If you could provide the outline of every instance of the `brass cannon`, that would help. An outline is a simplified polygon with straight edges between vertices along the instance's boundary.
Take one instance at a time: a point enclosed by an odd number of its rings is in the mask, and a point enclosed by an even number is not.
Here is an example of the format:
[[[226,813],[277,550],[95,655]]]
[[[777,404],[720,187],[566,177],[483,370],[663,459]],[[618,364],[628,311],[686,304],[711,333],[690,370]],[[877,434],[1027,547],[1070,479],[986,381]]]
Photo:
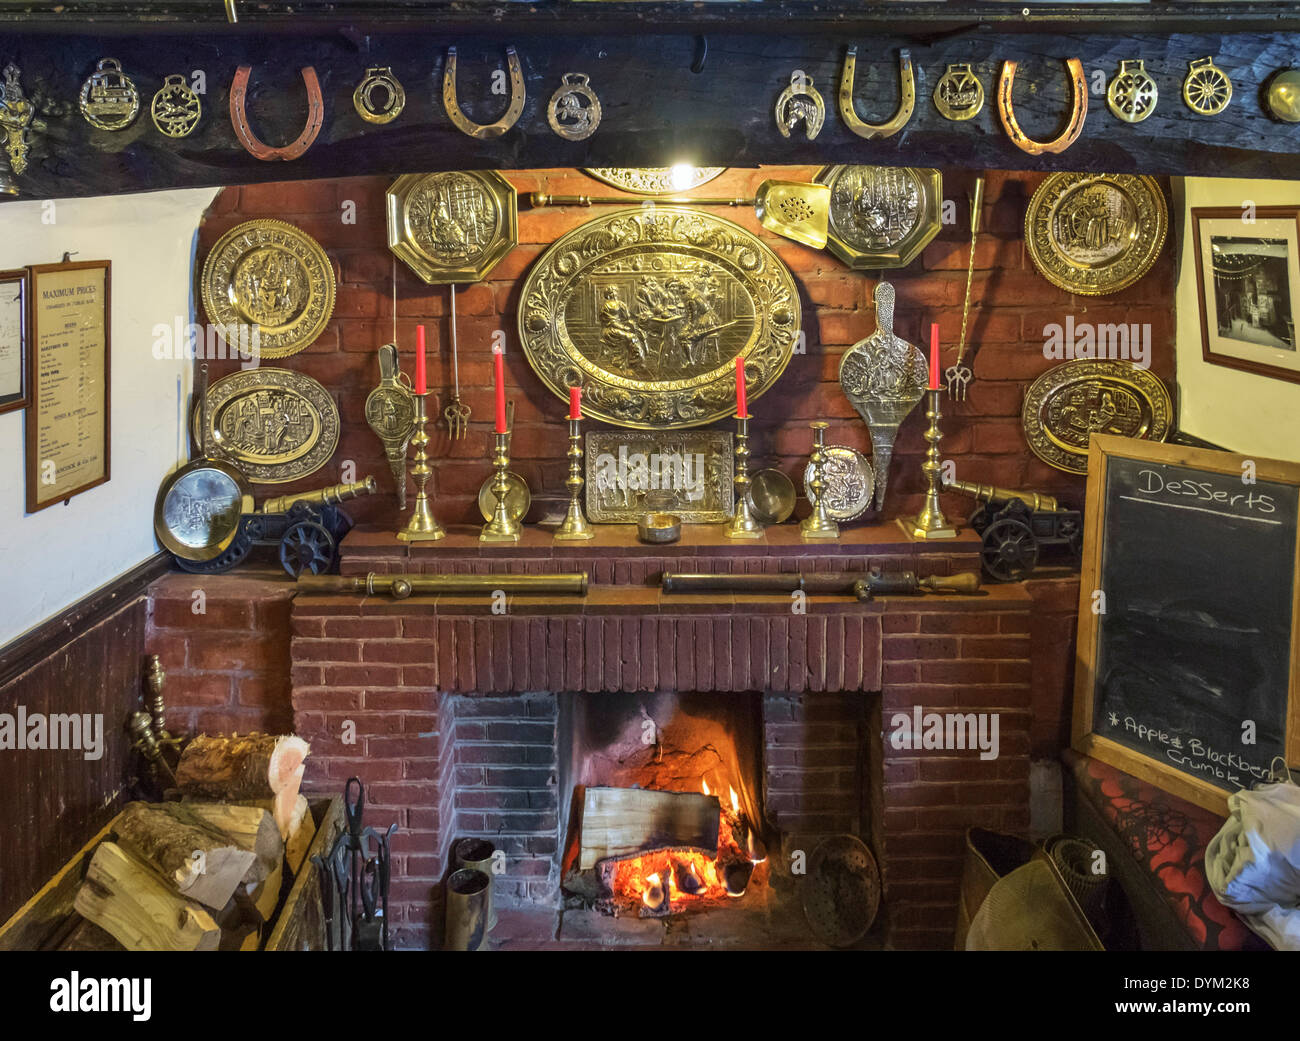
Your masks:
[[[1035,491],[1011,489],[963,481],[953,481],[945,484],[943,489],[972,497],[980,504],[970,516],[968,523],[982,539],[982,566],[987,577],[999,581],[1018,581],[1026,578],[1037,568],[1042,549],[1058,551],[1076,567],[1081,556],[1083,527],[1081,511],[1064,508],[1054,497]]]

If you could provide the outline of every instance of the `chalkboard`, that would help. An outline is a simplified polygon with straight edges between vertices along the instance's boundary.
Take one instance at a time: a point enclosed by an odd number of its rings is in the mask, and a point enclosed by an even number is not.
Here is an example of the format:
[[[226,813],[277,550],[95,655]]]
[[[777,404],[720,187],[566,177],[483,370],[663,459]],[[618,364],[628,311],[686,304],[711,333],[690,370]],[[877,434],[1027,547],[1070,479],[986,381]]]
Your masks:
[[[1204,807],[1225,813],[1227,795],[1272,777],[1278,757],[1295,766],[1300,758],[1300,664],[1300,465],[1185,447],[1099,435],[1091,439],[1074,713],[1074,747]]]

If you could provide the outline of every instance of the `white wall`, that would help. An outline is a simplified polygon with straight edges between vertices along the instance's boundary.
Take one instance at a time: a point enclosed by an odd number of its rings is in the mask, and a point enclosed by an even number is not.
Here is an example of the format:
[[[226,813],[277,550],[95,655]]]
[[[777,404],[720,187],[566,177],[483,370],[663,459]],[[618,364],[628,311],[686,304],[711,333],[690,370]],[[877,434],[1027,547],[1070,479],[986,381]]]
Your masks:
[[[107,483],[29,516],[24,513],[24,411],[0,416],[0,647],[158,552],[152,528],[153,503],[161,480],[188,454],[181,420],[190,389],[190,365],[181,360],[155,360],[152,330],[156,324],[192,321],[191,277],[198,224],[216,191],[201,189],[53,202],[53,223],[42,223],[50,203],[17,200],[0,205],[0,269],[60,261],[65,250],[75,252],[74,260],[111,259],[111,479]]]
[[[1248,199],[1258,205],[1300,205],[1300,181],[1187,178],[1182,180],[1181,227],[1179,242],[1179,270],[1176,299],[1177,327],[1176,337],[1177,373],[1181,401],[1180,424],[1184,431],[1239,453],[1288,460],[1300,460],[1300,384],[1268,378],[1203,361],[1196,268],[1189,213],[1191,207],[1240,206]],[[1176,208],[1180,193],[1175,192]]]

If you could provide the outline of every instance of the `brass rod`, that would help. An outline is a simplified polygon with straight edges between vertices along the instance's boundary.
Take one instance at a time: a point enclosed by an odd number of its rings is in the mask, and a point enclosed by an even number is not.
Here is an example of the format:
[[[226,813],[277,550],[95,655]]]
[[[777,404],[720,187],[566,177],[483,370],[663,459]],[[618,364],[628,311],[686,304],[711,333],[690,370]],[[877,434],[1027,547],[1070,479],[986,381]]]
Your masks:
[[[511,594],[561,594],[585,596],[588,588],[588,572],[537,575],[525,574],[370,574],[363,576],[314,575],[303,573],[297,580],[298,592],[309,594],[342,594],[387,595],[400,600],[413,595],[444,594],[488,594],[499,591]]]
[[[756,198],[749,197],[672,197],[632,194],[618,196],[557,195],[534,191],[529,197],[530,205],[535,208],[555,206],[634,205],[646,202],[669,205],[722,205],[735,207],[755,204]]]

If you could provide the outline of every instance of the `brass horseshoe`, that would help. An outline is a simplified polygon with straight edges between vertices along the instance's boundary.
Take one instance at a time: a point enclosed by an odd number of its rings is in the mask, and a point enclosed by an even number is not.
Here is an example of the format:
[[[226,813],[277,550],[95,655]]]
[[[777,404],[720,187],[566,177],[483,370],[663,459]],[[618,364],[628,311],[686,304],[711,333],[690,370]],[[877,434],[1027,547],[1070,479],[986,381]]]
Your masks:
[[[319,82],[314,67],[308,66],[300,69],[308,97],[308,115],[303,131],[296,140],[283,147],[268,146],[259,139],[250,127],[245,109],[248,82],[251,74],[251,66],[239,66],[231,86],[230,95],[230,115],[236,136],[247,151],[260,160],[293,160],[305,153],[315,140],[323,124],[324,118],[323,101]]]
[[[515,124],[522,113],[526,99],[525,84],[520,62],[514,46],[507,46],[506,51],[511,89],[510,103],[504,115],[494,123],[486,125],[474,123],[463,114],[458,103],[456,85],[457,52],[454,46],[448,48],[443,80],[443,104],[448,116],[456,127],[467,135],[480,140],[501,136]]]
[[[1014,114],[1012,98],[1012,88],[1017,66],[1016,61],[1005,61],[1000,75],[998,95],[998,105],[1001,122],[1008,136],[1017,147],[1028,154],[1037,155],[1045,152],[1060,154],[1075,142],[1083,129],[1088,107],[1087,85],[1081,61],[1070,57],[1065,63],[1072,84],[1073,98],[1070,118],[1064,131],[1056,138],[1048,142],[1039,142],[1028,137],[1020,127]]]
[[[850,130],[858,136],[866,139],[885,138],[892,136],[905,126],[913,114],[915,103],[915,82],[909,50],[903,49],[899,51],[899,71],[900,105],[893,117],[885,123],[877,124],[866,123],[857,116],[853,96],[856,67],[856,46],[850,46],[847,51],[838,94],[839,110],[842,118]]]

